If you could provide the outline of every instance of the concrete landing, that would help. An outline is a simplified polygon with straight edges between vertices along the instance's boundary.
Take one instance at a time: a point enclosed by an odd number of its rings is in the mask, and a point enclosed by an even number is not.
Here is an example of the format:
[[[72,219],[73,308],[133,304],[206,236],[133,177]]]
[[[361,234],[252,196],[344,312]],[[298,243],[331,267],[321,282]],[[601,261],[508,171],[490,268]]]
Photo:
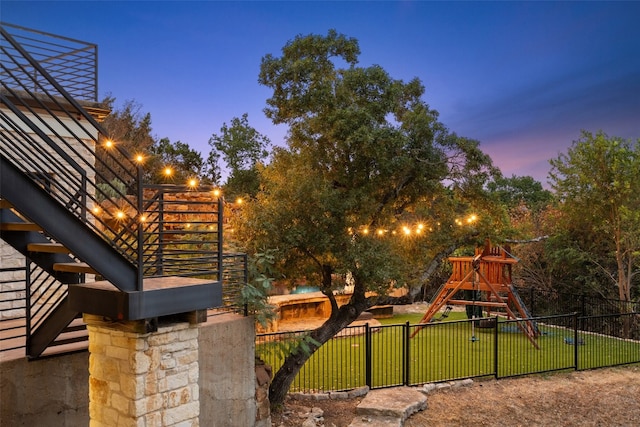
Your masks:
[[[356,408],[357,417],[352,422],[349,427],[399,427],[403,426],[405,420],[411,415],[427,408],[427,397],[421,392],[414,388],[404,387],[390,388],[370,391],[367,395]]]

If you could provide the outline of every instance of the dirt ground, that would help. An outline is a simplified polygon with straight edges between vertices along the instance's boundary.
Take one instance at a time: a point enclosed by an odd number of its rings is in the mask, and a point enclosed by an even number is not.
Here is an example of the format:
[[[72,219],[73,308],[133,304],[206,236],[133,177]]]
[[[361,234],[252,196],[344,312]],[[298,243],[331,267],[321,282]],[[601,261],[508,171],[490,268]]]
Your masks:
[[[559,373],[508,379],[477,381],[469,387],[436,391],[428,394],[427,409],[410,417],[404,425],[408,427],[441,426],[445,427],[474,425],[479,426],[621,426],[640,426],[640,364],[632,366],[566,373]],[[276,427],[300,427],[305,419],[300,415],[308,412],[313,405],[324,410],[324,426],[347,427],[356,416],[355,409],[361,398],[339,401],[287,401],[283,409],[277,413],[272,414],[272,425]]]

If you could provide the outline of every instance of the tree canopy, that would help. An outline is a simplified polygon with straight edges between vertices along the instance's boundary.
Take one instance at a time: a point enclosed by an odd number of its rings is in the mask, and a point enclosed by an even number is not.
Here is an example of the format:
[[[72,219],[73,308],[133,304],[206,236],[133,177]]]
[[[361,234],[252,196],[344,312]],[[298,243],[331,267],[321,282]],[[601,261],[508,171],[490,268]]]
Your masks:
[[[220,157],[224,161],[229,172],[224,188],[226,194],[231,197],[244,196],[254,197],[259,187],[259,180],[256,166],[267,159],[269,154],[270,140],[259,132],[249,124],[247,112],[240,118],[232,118],[230,125],[223,123],[219,135],[214,133],[208,141],[212,149],[207,160],[208,167],[212,174],[212,181],[218,183],[221,179]]]
[[[564,248],[573,257],[586,263],[600,272],[617,289],[619,300],[629,301],[640,292],[633,295],[633,283],[639,283],[640,267],[640,141],[625,140],[617,137],[610,137],[603,132],[595,133],[583,132],[581,138],[574,142],[568,152],[551,161],[552,170],[550,175],[562,215],[557,238],[562,239]]]

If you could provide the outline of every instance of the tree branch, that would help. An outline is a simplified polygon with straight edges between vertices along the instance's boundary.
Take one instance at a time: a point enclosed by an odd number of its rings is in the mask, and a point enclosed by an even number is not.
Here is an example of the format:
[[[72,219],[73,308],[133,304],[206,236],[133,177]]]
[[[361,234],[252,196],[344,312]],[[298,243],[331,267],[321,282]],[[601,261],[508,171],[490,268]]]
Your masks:
[[[531,239],[525,240],[505,239],[505,242],[508,243],[523,244],[534,243],[542,241],[547,239],[551,236],[547,235],[543,235],[545,236],[541,236]]]

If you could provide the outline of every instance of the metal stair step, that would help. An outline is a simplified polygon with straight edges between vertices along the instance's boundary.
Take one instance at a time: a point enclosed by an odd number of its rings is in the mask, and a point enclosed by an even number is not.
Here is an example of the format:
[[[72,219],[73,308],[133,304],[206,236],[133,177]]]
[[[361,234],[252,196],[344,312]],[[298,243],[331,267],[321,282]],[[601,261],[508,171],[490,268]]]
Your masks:
[[[43,352],[39,357],[42,358],[63,355],[72,353],[83,352],[88,350],[88,337],[84,340],[75,342],[71,342],[57,345],[54,343]]]
[[[31,243],[27,245],[27,250],[30,252],[53,253],[62,253],[69,254],[70,252],[65,246],[59,243]]]
[[[52,266],[54,271],[62,272],[66,272],[86,274],[99,274],[95,270],[85,263],[77,262],[79,263],[70,262],[72,263],[56,263]]]
[[[81,314],[80,313],[80,317],[77,318],[68,325],[63,332],[64,333],[69,332],[82,331],[86,331],[86,326],[84,322],[83,321]]]
[[[0,230],[7,231],[42,231],[42,228],[38,225],[34,223],[26,222],[4,222],[0,224]]]
[[[49,346],[60,346],[75,343],[81,342],[88,341],[88,332],[85,330],[81,331],[76,331],[75,334],[65,334],[64,332],[55,340]]]
[[[65,328],[55,340],[49,344],[48,348],[43,352],[42,356],[49,356],[71,352],[84,351],[88,349],[88,332],[85,325],[82,321],[82,317],[74,320],[67,328]]]

